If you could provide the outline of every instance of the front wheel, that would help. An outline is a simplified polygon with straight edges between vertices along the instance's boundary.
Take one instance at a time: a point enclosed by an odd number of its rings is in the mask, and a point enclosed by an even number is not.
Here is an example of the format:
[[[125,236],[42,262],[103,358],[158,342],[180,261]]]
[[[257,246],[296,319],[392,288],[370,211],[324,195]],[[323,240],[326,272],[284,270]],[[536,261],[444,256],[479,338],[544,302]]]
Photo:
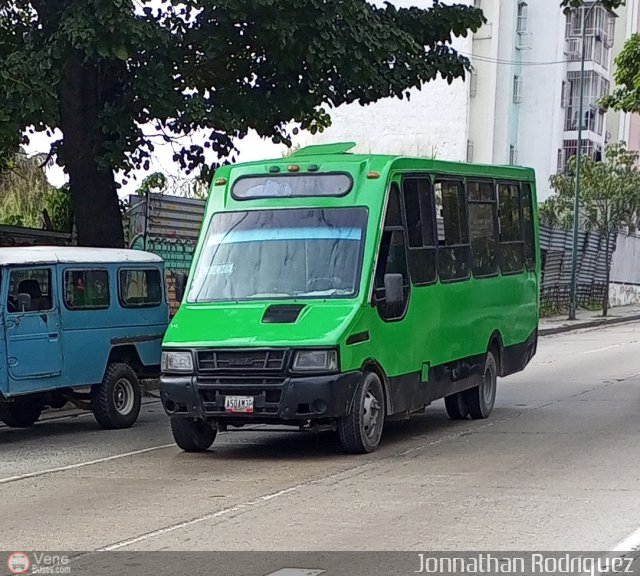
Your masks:
[[[121,429],[131,427],[137,420],[140,412],[142,395],[138,378],[132,367],[125,363],[112,363],[108,366],[102,382],[91,389],[91,401],[93,414],[97,422],[105,429]]]
[[[16,403],[0,404],[0,419],[8,426],[14,428],[26,428],[32,426],[40,417],[42,410],[42,406],[38,404],[33,404],[26,402],[14,402]]]
[[[187,452],[199,452],[206,451],[213,443],[217,434],[217,429],[208,422],[202,420],[182,417],[170,417],[171,428],[175,442],[181,449]]]
[[[338,425],[338,430],[341,446],[346,452],[356,454],[363,454],[372,452],[376,450],[381,440],[386,412],[383,388],[380,378],[373,372],[365,373],[355,392],[353,404],[350,413],[339,420]]]
[[[497,387],[497,364],[494,354],[488,350],[485,359],[483,375],[478,386],[466,391],[464,400],[472,419],[484,419],[488,417],[492,411],[495,403]]]

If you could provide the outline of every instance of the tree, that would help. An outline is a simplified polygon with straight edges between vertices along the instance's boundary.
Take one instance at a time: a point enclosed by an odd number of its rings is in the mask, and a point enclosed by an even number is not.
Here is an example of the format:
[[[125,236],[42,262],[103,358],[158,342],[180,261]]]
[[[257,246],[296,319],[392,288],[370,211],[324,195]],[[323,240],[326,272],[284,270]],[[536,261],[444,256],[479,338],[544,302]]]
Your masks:
[[[581,214],[584,228],[598,232],[605,237],[607,279],[603,304],[603,315],[607,316],[610,263],[610,237],[614,235],[625,225],[631,229],[635,229],[640,211],[640,173],[637,169],[638,153],[627,150],[624,143],[617,143],[607,146],[604,163],[597,161],[588,156],[581,157],[581,184],[580,188]],[[573,200],[575,196],[575,156],[570,160],[568,173],[555,175],[550,178],[550,182],[557,194],[550,200],[557,215],[566,225],[573,226]]]
[[[47,162],[46,155],[35,155],[30,157],[23,153],[19,153],[4,161],[4,170],[0,171],[0,222],[10,225],[34,227],[40,228],[42,224],[42,210],[46,207],[47,199],[54,189],[48,181],[44,168]]]
[[[585,0],[562,0],[561,5],[564,9],[566,13],[573,9],[582,7],[585,3]],[[610,11],[612,11],[621,6],[623,6],[626,4],[626,0],[599,0],[600,4]]]
[[[68,172],[79,242],[88,245],[122,245],[123,238],[114,171],[147,168],[153,149],[148,126],[168,142],[202,128],[209,134],[205,144],[177,148],[174,159],[186,170],[195,170],[205,164],[204,147],[225,158],[234,152],[233,139],[246,135],[250,128],[278,143],[291,144],[287,126],[294,121],[302,130],[319,131],[331,123],[326,107],[353,102],[367,104],[384,97],[403,97],[410,89],[441,76],[449,82],[464,76],[471,63],[451,47],[452,38],[477,30],[484,21],[481,10],[459,4],[445,5],[436,0],[431,9],[376,7],[365,0],[165,0],[161,9],[155,9],[140,0],[5,0],[0,8],[0,158],[29,139],[25,129],[48,131],[58,127],[63,134],[50,151]]]

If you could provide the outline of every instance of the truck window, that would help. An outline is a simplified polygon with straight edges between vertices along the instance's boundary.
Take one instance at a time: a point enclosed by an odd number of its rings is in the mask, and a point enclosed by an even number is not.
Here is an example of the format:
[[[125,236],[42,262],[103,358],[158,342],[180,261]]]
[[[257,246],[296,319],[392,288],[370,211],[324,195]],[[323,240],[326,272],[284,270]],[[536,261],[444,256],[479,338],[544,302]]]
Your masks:
[[[119,275],[119,284],[120,300],[123,307],[142,307],[157,306],[161,304],[163,291],[160,271],[156,269],[121,269]]]
[[[80,310],[103,309],[108,308],[110,304],[110,298],[108,272],[103,269],[81,270],[75,270],[67,269],[64,273],[64,298],[65,306],[72,310]]]
[[[535,237],[534,228],[532,200],[531,187],[530,183],[522,183],[521,190],[522,206],[525,249],[525,263],[528,270],[534,270],[536,265]]]
[[[453,180],[443,180],[436,182],[434,187],[437,210],[436,214],[441,218],[438,228],[438,268],[440,279],[444,281],[460,280],[468,278],[470,273],[469,262],[470,251],[466,201],[463,182]]]
[[[524,246],[522,230],[522,220],[520,202],[520,193],[519,186],[514,183],[499,183],[498,188],[498,199],[500,230],[500,246],[499,261],[501,272],[507,274],[522,272],[524,267]]]
[[[496,205],[493,182],[478,182],[468,181],[467,190],[469,202],[469,220],[471,247],[472,273],[476,277],[491,276],[497,274],[498,270],[496,243]]]
[[[409,279],[405,241],[405,232],[401,224],[399,207],[400,203],[400,196],[398,184],[393,183],[390,190],[385,221],[376,270],[374,277],[374,297],[380,316],[385,320],[391,320],[403,318],[408,301],[409,291]],[[398,304],[387,304],[385,297],[384,275],[394,273],[403,275],[404,295],[403,303]]]
[[[13,270],[10,274],[9,280],[10,284],[7,306],[8,312],[22,312],[45,311],[52,309],[51,286],[51,271],[45,268],[39,269],[27,269]]]
[[[404,204],[403,208],[408,238],[408,258],[411,277],[414,285],[420,286],[435,282],[437,276],[436,261],[436,248],[434,234],[434,213],[433,198],[430,179],[426,177],[406,177],[402,183],[402,188]]]

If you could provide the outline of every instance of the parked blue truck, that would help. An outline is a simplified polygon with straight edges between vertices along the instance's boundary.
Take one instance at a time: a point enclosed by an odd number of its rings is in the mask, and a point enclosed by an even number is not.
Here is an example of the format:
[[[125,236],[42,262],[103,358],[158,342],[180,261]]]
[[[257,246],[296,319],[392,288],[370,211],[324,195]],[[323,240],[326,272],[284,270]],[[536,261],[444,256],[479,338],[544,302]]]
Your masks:
[[[107,429],[131,427],[138,418],[141,404],[140,379],[159,376],[162,340],[169,318],[163,261],[160,257],[143,251],[68,247],[20,247],[0,249],[0,420],[10,427],[27,427],[35,423],[45,408],[59,408],[70,402],[92,411],[98,423]]]

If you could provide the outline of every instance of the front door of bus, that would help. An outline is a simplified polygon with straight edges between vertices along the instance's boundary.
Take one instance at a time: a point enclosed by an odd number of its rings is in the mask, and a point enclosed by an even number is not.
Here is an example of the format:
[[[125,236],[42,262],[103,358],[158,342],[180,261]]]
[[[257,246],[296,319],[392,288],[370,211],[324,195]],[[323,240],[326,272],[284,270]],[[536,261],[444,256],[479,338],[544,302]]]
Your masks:
[[[7,352],[7,363],[9,378],[9,393],[16,394],[37,390],[42,387],[42,379],[52,378],[60,375],[62,370],[62,353],[60,315],[54,299],[55,293],[53,267],[13,268],[8,277],[9,286],[4,319],[4,324]]]

